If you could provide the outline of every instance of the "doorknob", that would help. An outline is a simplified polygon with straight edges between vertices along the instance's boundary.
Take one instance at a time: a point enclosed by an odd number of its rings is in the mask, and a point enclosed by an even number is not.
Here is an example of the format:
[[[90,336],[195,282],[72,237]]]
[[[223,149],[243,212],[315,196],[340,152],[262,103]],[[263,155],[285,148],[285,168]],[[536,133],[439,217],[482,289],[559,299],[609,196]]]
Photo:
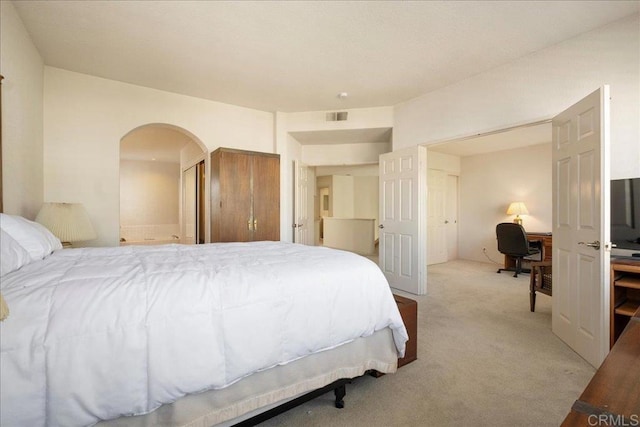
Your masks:
[[[381,223],[378,227],[381,229],[385,228],[384,227],[383,223],[382,225]]]
[[[447,224],[450,222],[447,220],[445,220],[444,223]]]
[[[579,245],[585,245],[594,248],[595,250],[599,250],[600,248],[600,241],[597,241],[597,240],[593,242],[578,242]]]

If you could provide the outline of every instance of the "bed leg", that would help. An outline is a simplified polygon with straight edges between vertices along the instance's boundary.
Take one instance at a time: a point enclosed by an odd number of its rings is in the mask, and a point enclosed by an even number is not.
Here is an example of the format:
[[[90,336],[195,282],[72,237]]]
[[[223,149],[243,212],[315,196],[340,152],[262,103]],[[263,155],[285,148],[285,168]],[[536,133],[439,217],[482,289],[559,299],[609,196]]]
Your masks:
[[[346,386],[347,385],[343,384],[338,387],[334,389],[335,399],[335,407],[338,408],[344,408],[344,401],[343,399],[346,394]]]

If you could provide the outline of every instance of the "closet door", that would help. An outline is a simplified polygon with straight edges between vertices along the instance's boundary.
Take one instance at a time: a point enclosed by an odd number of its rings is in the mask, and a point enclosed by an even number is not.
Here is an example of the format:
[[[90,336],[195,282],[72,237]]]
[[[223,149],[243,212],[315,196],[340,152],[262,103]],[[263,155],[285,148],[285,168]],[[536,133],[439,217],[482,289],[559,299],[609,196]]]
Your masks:
[[[253,240],[265,240],[280,241],[280,164],[278,155],[266,155],[255,154],[252,159],[253,203],[253,211],[254,223]]]

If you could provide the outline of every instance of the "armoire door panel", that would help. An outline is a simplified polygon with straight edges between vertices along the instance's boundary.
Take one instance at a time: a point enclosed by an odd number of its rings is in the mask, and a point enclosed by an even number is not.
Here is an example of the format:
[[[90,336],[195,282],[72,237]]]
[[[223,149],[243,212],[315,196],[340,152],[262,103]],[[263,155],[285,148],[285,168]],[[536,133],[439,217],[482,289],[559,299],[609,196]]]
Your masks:
[[[245,154],[230,152],[222,152],[223,165],[221,171],[221,180],[224,184],[224,190],[221,194],[221,207],[220,211],[221,217],[220,242],[247,241],[251,239],[251,231],[249,227],[249,221],[251,221],[251,198],[250,187],[251,157]]]
[[[253,203],[254,231],[253,240],[259,241],[264,240],[271,240],[276,241],[280,240],[280,170],[279,157],[263,155],[256,155],[252,157],[253,195]]]

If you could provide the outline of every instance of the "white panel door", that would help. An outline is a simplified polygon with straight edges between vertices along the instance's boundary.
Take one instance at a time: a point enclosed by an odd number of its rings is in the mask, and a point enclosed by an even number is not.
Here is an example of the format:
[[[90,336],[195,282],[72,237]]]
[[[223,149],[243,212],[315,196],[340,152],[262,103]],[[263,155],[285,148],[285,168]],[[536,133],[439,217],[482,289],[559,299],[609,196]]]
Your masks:
[[[447,245],[447,261],[458,259],[458,226],[457,222],[458,216],[458,177],[454,175],[447,175],[446,182],[446,206],[445,210],[446,214]]]
[[[428,169],[427,180],[427,241],[427,265],[447,262],[448,253],[447,246],[446,188],[446,172],[434,169]]]
[[[554,118],[552,123],[553,139],[553,271],[552,330],[557,335],[593,366],[598,367],[608,352],[609,312],[609,252],[610,248],[609,201],[609,87],[605,86],[585,98]]]
[[[426,294],[426,289],[426,196],[426,151],[424,147],[416,146],[381,155],[379,165],[380,204],[379,227],[379,264],[391,287],[415,294]]]
[[[294,161],[294,185],[295,189],[294,196],[294,221],[293,225],[294,231],[294,242],[309,245],[314,245],[314,230],[310,223],[313,206],[310,209],[310,204],[309,200],[313,198],[313,194],[309,190],[313,188],[310,184],[309,180],[310,172],[308,166],[298,161]]]

